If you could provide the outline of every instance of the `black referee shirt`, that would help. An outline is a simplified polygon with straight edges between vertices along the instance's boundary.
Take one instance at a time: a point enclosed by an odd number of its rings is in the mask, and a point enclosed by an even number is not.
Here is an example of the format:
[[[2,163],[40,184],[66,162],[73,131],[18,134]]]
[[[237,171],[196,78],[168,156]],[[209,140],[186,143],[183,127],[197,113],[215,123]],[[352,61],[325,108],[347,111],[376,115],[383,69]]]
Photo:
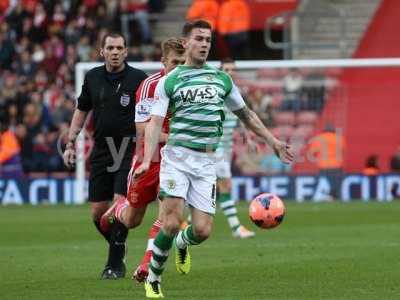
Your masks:
[[[78,98],[77,108],[82,111],[88,111],[93,110],[94,127],[95,151],[108,148],[105,137],[112,137],[118,150],[123,137],[135,137],[135,95],[140,83],[148,76],[142,71],[134,68],[125,63],[125,69],[119,73],[113,73],[107,72],[105,65],[94,68],[87,72],[85,76],[81,94]]]

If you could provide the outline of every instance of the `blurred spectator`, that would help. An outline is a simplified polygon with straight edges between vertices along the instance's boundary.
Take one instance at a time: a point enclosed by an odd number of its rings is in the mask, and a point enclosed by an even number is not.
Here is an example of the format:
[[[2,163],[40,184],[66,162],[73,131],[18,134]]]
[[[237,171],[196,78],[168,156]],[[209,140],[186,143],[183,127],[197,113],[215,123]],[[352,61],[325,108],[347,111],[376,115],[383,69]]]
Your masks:
[[[88,36],[82,36],[79,41],[78,45],[77,46],[77,53],[80,61],[85,62],[90,60],[90,54],[91,50],[90,41]]]
[[[16,53],[20,55],[22,52],[27,51],[31,54],[32,52],[32,48],[30,44],[30,40],[26,36],[22,36],[18,44],[16,44],[15,51],[16,49]]]
[[[5,177],[20,177],[23,175],[21,165],[20,146],[16,137],[14,133],[7,125],[4,120],[0,120],[0,177],[4,178]]]
[[[11,130],[14,130],[19,123],[21,122],[21,118],[19,113],[17,104],[14,102],[9,102],[7,108],[7,117],[6,122]]]
[[[235,59],[244,59],[248,58],[249,37],[249,33],[251,21],[250,10],[246,1],[242,0],[226,0],[220,5],[220,10],[217,28],[218,31],[223,37],[228,46],[231,53],[231,57]]]
[[[46,171],[49,172],[54,172],[65,171],[64,165],[62,157],[58,151],[57,144],[59,136],[58,132],[56,131],[51,131],[47,134],[46,139],[46,143],[48,146],[47,150]]]
[[[32,154],[33,152],[31,163],[31,167],[30,171],[33,172],[43,172],[47,171],[48,149],[49,146],[46,142],[46,134],[41,132],[34,136],[32,142]]]
[[[159,13],[164,11],[166,7],[166,0],[150,0],[148,1],[149,11],[152,13]]]
[[[81,30],[85,28],[87,19],[87,7],[84,5],[80,5],[78,9],[78,13],[76,17],[77,23],[77,27]]]
[[[94,25],[99,28],[103,27],[106,28],[112,28],[113,26],[112,21],[106,11],[106,7],[103,5],[101,5],[97,7],[97,10],[95,18],[96,19],[92,18],[89,20],[93,21]]]
[[[36,73],[37,69],[37,64],[34,62],[30,53],[28,50],[25,50],[21,52],[19,56],[19,60],[17,61],[15,69],[17,74],[22,76],[31,77]]]
[[[39,2],[38,0],[21,0],[23,8],[29,13],[32,14],[34,13],[37,6]]]
[[[312,110],[320,112],[324,105],[326,80],[325,76],[322,71],[317,69],[309,73],[304,79],[304,83],[302,91],[306,101],[306,105],[305,110]]]
[[[129,48],[128,51],[127,61],[143,61],[144,57],[140,47],[138,46],[133,46]]]
[[[107,0],[109,1],[105,1],[105,9],[108,21],[111,25],[117,18],[116,18],[119,8],[119,0]]]
[[[33,48],[33,52],[32,56],[33,62],[37,63],[38,64],[42,62],[45,58],[46,55],[44,50],[40,44],[35,44]]]
[[[378,156],[374,154],[375,155],[371,155],[367,158],[363,172],[364,175],[371,176],[377,175],[379,173],[379,169]]]
[[[330,195],[334,198],[338,198],[341,177],[344,158],[343,158],[345,147],[344,137],[338,132],[336,132],[332,124],[326,124],[323,132],[310,139],[309,152],[313,156],[308,158],[314,160],[320,171],[320,175],[325,176],[331,181],[331,191]]]
[[[151,43],[152,38],[151,33],[148,17],[148,0],[121,0],[120,4],[121,16],[121,26],[123,35],[126,37],[128,47],[132,45],[132,35],[130,23],[131,21],[135,21],[139,25],[141,42],[145,44]]]
[[[0,33],[0,69],[10,69],[12,63],[12,59],[14,54],[14,47],[11,41],[7,38],[5,33],[1,32]]]
[[[49,76],[53,76],[56,74],[57,70],[61,63],[61,61],[55,54],[52,48],[51,47],[47,47],[45,51],[45,56],[41,63],[40,62],[40,66]]]
[[[272,119],[272,109],[271,105],[272,97],[268,96],[269,95],[262,93],[264,92],[260,89],[256,89],[250,96],[249,94],[249,104],[253,111],[255,111],[259,117],[266,126],[271,126],[273,122]]]
[[[162,52],[161,45],[160,43],[155,43],[154,47],[153,56],[153,61],[160,61],[162,56]]]
[[[47,36],[47,27],[49,23],[47,13],[42,3],[39,2],[35,7],[33,18],[32,26],[32,30],[30,38],[35,41],[39,43],[43,43]]]
[[[46,47],[50,48],[53,52],[53,56],[60,60],[63,58],[65,53],[64,48],[64,44],[63,42],[57,34],[54,34],[49,37],[49,41],[46,43]]]
[[[76,19],[72,19],[68,24],[65,29],[64,36],[64,41],[66,45],[72,45],[76,44],[79,40],[80,36],[80,32],[78,27],[77,25],[77,21]]]
[[[395,173],[400,173],[400,145],[397,149],[396,153],[391,157],[390,164],[390,170]]]
[[[62,32],[67,20],[66,15],[64,11],[63,7],[60,3],[56,3],[54,7],[54,11],[51,20],[51,31],[54,33],[58,33]]]
[[[57,105],[52,117],[54,124],[58,124],[67,123],[72,119],[72,115],[74,110],[74,104],[73,100],[69,99],[66,98],[65,95],[61,94],[57,102]]]
[[[143,61],[152,61],[152,58],[154,50],[154,46],[149,44],[150,45],[142,45],[141,49],[143,56]]]
[[[390,161],[390,170],[395,173],[399,173],[400,175],[400,145],[397,149],[396,153],[393,155]],[[394,183],[391,188],[391,191],[393,198],[400,198],[400,186],[398,183]]]
[[[262,173],[262,170],[260,166],[261,156],[260,154],[247,151],[244,151],[239,154],[235,156],[234,162],[235,168],[233,169],[239,170],[241,175],[254,175]]]
[[[215,30],[217,25],[217,21],[219,10],[219,2],[216,0],[194,0],[187,13],[186,18],[187,20],[192,21],[198,19],[202,19],[208,22],[211,26],[214,32]]]
[[[0,98],[4,99],[5,100],[12,100],[16,98],[18,90],[17,87],[17,77],[15,76],[16,75],[11,73],[7,75],[6,74],[4,81],[2,89],[0,91]]]
[[[33,145],[35,136],[39,134],[41,131],[40,117],[36,108],[34,104],[28,104],[25,106],[23,120],[24,124],[24,128],[19,129],[20,134],[19,135],[22,140],[22,147],[21,151],[22,157],[22,162],[24,171],[27,172],[35,171],[35,165],[33,149]]]
[[[6,13],[7,9],[8,11],[9,5],[10,5],[9,0],[1,0],[0,3],[0,16],[1,16]]]
[[[6,19],[11,28],[15,31],[16,36],[16,40],[21,38],[23,34],[23,30],[25,19],[26,19],[31,15],[24,8],[22,4],[22,1],[17,1],[16,6],[9,9]]]
[[[277,174],[286,173],[290,171],[290,166],[291,165],[282,163],[280,160],[271,149],[271,148],[266,146],[263,148],[266,148],[262,152],[260,163],[261,172],[267,174]]]
[[[89,11],[93,11],[95,8],[99,3],[99,1],[97,0],[83,0],[83,3],[85,6]]]
[[[35,109],[36,115],[39,119],[40,127],[46,131],[52,128],[52,120],[49,109],[44,103],[43,95],[39,92],[35,92],[31,94],[31,105],[34,105]]]
[[[281,108],[283,110],[298,111],[302,108],[301,95],[303,84],[303,78],[299,70],[295,69],[290,69],[288,73],[284,78],[283,88],[284,98]]]

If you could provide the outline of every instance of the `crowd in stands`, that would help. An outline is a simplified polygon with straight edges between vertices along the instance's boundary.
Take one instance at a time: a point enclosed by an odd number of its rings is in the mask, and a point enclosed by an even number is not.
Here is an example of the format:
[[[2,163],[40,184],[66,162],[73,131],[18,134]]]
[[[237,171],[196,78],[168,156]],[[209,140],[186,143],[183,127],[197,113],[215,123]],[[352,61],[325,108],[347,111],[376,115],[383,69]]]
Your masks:
[[[59,154],[60,140],[67,130],[75,105],[75,93],[74,70],[76,62],[98,61],[101,37],[110,29],[121,30],[128,39],[129,52],[128,61],[160,61],[160,46],[152,44],[152,34],[149,26],[148,12],[161,12],[166,1],[136,0],[90,0],[76,1],[0,0],[0,119],[5,142],[0,142],[0,166],[14,154],[19,152],[20,160],[10,160],[16,165],[20,165],[25,173],[66,171]],[[319,114],[324,104],[326,94],[332,87],[332,77],[317,71],[272,69],[259,69],[252,79],[235,78],[251,108],[258,114],[263,122],[276,135],[285,140],[298,137],[303,140],[310,137]],[[246,1],[236,0],[221,1],[205,0],[195,0],[187,13],[187,19],[204,18],[212,24],[217,38],[222,38],[235,58],[246,57],[247,37],[250,26],[250,17]],[[249,150],[249,143],[245,142],[240,146],[243,134],[240,129],[235,134],[236,174],[273,173],[286,172],[290,169],[279,162],[269,148],[255,140]],[[12,151],[4,152],[4,144],[11,145]]]
[[[258,69],[251,78],[235,78],[236,82],[240,87],[249,105],[258,115],[267,127],[278,137],[291,143],[294,148],[295,153],[300,154],[311,137],[315,136],[316,125],[328,94],[337,87],[337,71],[327,70],[291,69],[267,69]],[[241,147],[235,147],[238,152],[236,163],[238,173],[244,173],[249,175],[252,173],[269,174],[289,172],[291,169],[277,161],[269,148],[256,142],[258,151],[251,153],[245,153]]]
[[[35,16],[25,12],[26,8],[20,5],[8,12],[0,32],[0,49],[1,57],[8,57],[1,60],[0,103],[3,118],[10,128],[7,134],[14,135],[19,144],[19,151],[21,158],[22,165],[24,172],[52,172],[65,171],[58,149],[63,142],[58,139],[66,132],[75,106],[74,84],[74,66],[79,61],[98,61],[98,42],[105,30],[100,24],[92,31],[95,22],[89,21],[90,15],[79,30],[73,30],[77,21],[72,13],[65,15],[65,24],[55,31],[49,21],[42,42],[37,44],[40,33],[26,34],[24,30],[18,31],[19,27],[12,23],[13,17],[17,10],[29,20]],[[252,109],[256,111],[262,120],[275,134],[284,139],[298,135],[310,137],[317,115],[323,104],[324,94],[323,87],[320,93],[311,90],[321,89],[322,82],[310,86],[310,74],[305,74],[295,70],[268,70],[260,69],[253,80],[235,79]],[[235,167],[238,174],[258,174],[287,172],[291,169],[281,164],[269,148],[257,141],[253,141],[254,147],[248,150],[248,143],[244,142],[242,148],[236,140],[234,149],[236,154]],[[145,57],[141,51],[141,44],[134,43],[129,49],[129,61],[151,60],[159,60],[159,57]],[[85,5],[77,7],[77,16],[85,15],[83,11],[89,9]],[[55,12],[63,12],[56,3],[51,9]],[[48,11],[38,2],[38,11]],[[241,131],[237,130],[235,137],[240,139]],[[100,7],[100,12],[104,10]]]
[[[52,1],[44,2],[32,0],[30,1],[10,1],[8,6],[1,5],[0,48],[0,103],[2,123],[8,124],[7,141],[11,135],[18,141],[15,151],[20,153],[21,160],[13,161],[22,164],[24,172],[52,172],[65,171],[59,152],[60,138],[66,130],[71,119],[75,104],[74,85],[74,67],[77,62],[99,61],[99,42],[106,31],[110,28],[122,30],[127,37],[129,48],[129,61],[159,60],[160,52],[158,47],[151,47],[151,33],[147,18],[149,9],[154,11],[162,9],[163,6],[150,5],[152,1],[138,0],[112,1]],[[309,136],[324,101],[324,85],[316,73],[304,74],[297,70],[278,71],[262,69],[258,71],[256,80],[249,81],[237,80],[249,104],[258,114],[264,123],[277,135],[285,139],[298,135]],[[229,35],[248,30],[248,9],[242,1],[234,0],[225,2],[221,5],[216,1],[194,1],[187,15],[188,19],[203,17],[210,21],[216,31],[226,38],[225,33]],[[269,148],[255,141],[256,147],[237,156],[235,164],[239,173],[281,173],[289,169],[278,162]],[[230,24],[235,18],[225,16],[233,12],[237,15],[238,24]],[[237,49],[237,45],[229,44],[230,36],[226,41],[230,49]],[[235,154],[244,149],[236,146]],[[143,52],[142,50],[152,48],[156,50]],[[317,79],[317,84],[309,84]],[[238,129],[236,136],[242,135]],[[133,26],[132,22],[137,22],[137,26]]]
[[[4,132],[8,145],[19,146],[12,148],[21,154],[22,167],[25,172],[53,172],[65,170],[60,156],[57,150],[57,142],[68,127],[75,105],[74,84],[74,70],[76,62],[95,61],[100,60],[98,48],[103,35],[110,29],[123,31],[129,41],[129,61],[160,60],[159,45],[152,45],[152,38],[147,13],[162,10],[164,1],[138,0],[88,0],[78,1],[74,0],[52,1],[24,0],[0,0],[0,122],[7,125]],[[11,152],[1,157],[0,164],[9,156]],[[19,144],[13,143],[14,138]],[[135,21],[139,26],[133,26]]]

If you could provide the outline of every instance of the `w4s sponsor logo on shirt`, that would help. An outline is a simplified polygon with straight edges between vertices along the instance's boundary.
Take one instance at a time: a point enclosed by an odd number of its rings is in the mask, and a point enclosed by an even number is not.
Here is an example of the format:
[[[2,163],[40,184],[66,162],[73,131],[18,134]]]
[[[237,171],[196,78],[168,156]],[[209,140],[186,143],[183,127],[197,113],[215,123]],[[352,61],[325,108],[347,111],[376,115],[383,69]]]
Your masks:
[[[217,103],[218,101],[218,91],[212,86],[202,86],[200,87],[192,87],[182,88],[179,92],[180,97],[183,104],[184,105],[188,105],[194,103]]]

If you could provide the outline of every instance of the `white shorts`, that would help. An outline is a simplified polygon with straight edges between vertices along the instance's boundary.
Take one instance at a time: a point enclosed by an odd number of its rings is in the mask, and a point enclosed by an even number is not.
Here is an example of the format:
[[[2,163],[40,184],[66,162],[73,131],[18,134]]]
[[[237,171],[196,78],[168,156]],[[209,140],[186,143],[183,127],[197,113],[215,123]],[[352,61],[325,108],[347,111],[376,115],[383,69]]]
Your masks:
[[[231,169],[232,155],[226,154],[217,150],[216,155],[217,156],[216,171],[217,178],[223,179],[232,177]]]
[[[169,197],[177,197],[182,198],[191,206],[201,211],[211,214],[215,214],[216,186],[216,158],[214,153],[207,153],[199,152],[182,147],[167,145],[161,149],[160,188],[160,198]]]

